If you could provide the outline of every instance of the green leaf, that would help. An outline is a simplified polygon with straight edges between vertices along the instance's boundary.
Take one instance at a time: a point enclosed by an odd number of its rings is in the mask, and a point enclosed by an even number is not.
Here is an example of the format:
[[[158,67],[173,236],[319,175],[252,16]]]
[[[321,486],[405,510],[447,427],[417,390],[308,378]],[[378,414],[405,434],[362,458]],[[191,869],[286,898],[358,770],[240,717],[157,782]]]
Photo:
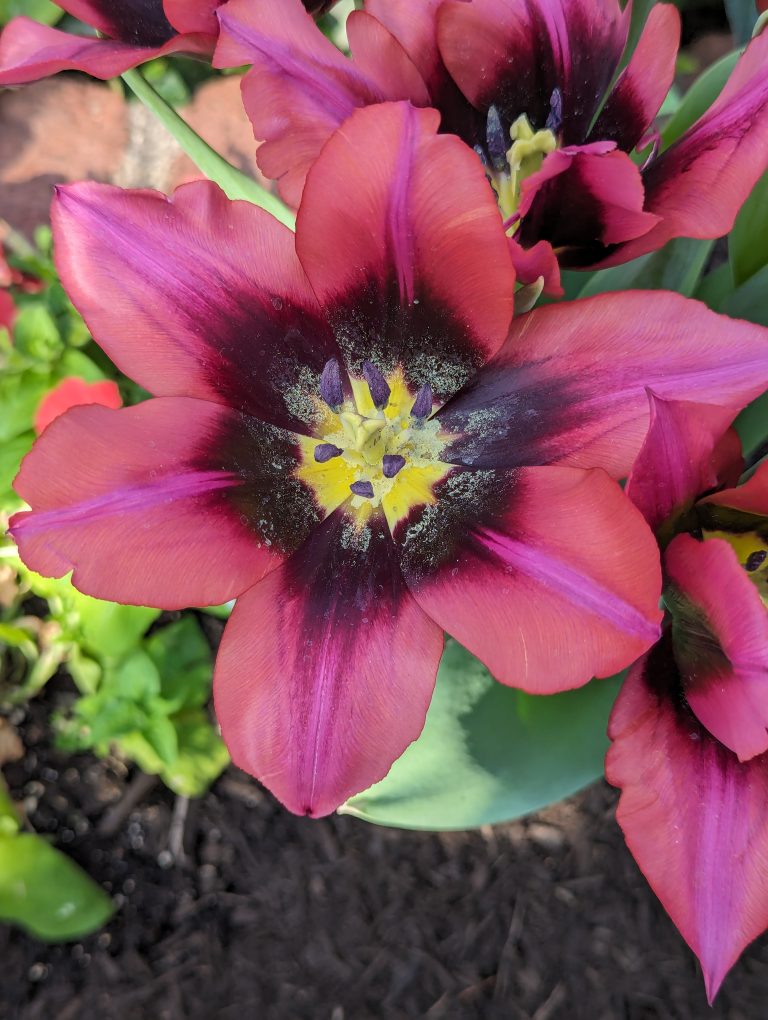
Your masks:
[[[41,400],[54,384],[49,373],[41,373],[30,370],[19,374],[0,376],[0,443],[4,443],[32,429],[34,415]]]
[[[371,822],[405,828],[439,830],[468,828],[517,818],[571,794],[603,775],[603,762],[608,743],[605,734],[608,716],[621,682],[619,678],[594,681],[582,689],[550,696],[532,696],[497,683],[479,661],[454,641],[448,641],[439,672],[436,688],[422,736],[396,761],[386,779],[353,798],[341,810]]]
[[[11,18],[24,15],[36,21],[49,25],[55,25],[63,16],[64,12],[61,7],[49,0],[0,0],[0,25],[6,24]]]
[[[722,303],[719,310],[734,318],[739,318],[768,327],[768,301],[765,296],[768,292],[768,266],[765,266],[747,281],[731,293]]]
[[[15,835],[19,828],[19,818],[15,807],[11,799],[4,781],[0,774],[0,836],[8,836]]]
[[[662,145],[665,149],[676,140],[708,110],[722,90],[740,55],[740,51],[736,50],[720,59],[708,68],[693,84],[684,97],[677,110],[662,131]]]
[[[31,448],[35,437],[33,432],[29,431],[10,439],[0,442],[0,511],[4,511],[9,513],[22,505],[22,501],[13,490],[13,482],[18,472],[21,461]]]
[[[634,289],[671,290],[690,297],[695,291],[715,241],[684,238],[676,238],[667,243],[663,248],[624,264],[594,273],[579,293],[580,298],[602,293]]]
[[[0,835],[0,919],[19,925],[38,938],[53,941],[76,939],[101,927],[115,911],[111,899],[75,863],[39,837],[31,834]]]
[[[82,378],[88,382],[99,382],[105,378],[104,372],[86,355],[81,350],[66,349],[56,366],[56,374],[61,378],[76,376]]]
[[[743,284],[768,263],[768,173],[765,172],[740,210],[729,238],[729,255],[734,281],[737,286]]]
[[[101,658],[112,659],[120,659],[137,646],[147,629],[160,614],[159,610],[147,607],[127,606],[96,599],[72,589],[72,596],[75,608],[80,617],[80,627],[84,646],[91,654]]]
[[[178,756],[178,741],[175,727],[167,715],[157,715],[150,717],[143,731],[144,736],[153,749],[164,766],[172,765]]]
[[[634,0],[632,10],[630,27],[627,45],[622,60],[622,66],[626,66],[630,59],[638,43],[650,11],[656,0]]]
[[[61,354],[63,350],[62,340],[54,318],[41,302],[19,307],[13,329],[14,343],[18,350],[37,361],[49,362]]]
[[[210,647],[196,619],[191,616],[185,616],[180,620],[158,630],[145,640],[144,647],[154,663],[161,677],[161,692],[163,699],[172,706],[172,712],[184,706],[200,706],[206,703],[210,694],[212,671]]]
[[[161,777],[170,789],[182,796],[197,797],[203,795],[229,763],[229,755],[221,738],[203,709],[196,709],[185,713],[176,719],[176,731],[179,744],[177,757],[173,763],[161,772]]]
[[[747,408],[742,411],[736,420],[735,426],[741,440],[746,459],[750,459],[768,440],[768,392],[750,404]]]

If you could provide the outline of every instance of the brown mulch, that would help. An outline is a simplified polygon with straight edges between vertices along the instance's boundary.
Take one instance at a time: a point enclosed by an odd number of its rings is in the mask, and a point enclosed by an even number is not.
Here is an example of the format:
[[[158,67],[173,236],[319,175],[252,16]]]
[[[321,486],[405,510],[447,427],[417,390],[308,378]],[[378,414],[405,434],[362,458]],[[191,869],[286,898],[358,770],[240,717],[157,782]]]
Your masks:
[[[750,948],[727,981],[714,1010],[707,1009],[697,965],[640,876],[612,819],[616,794],[603,784],[529,819],[479,832],[432,834],[377,828],[346,816],[314,821],[291,816],[240,772],[230,769],[204,799],[191,805],[184,827],[182,860],[168,852],[175,798],[158,784],[150,786],[118,764],[51,751],[46,719],[62,693],[58,680],[18,723],[28,755],[5,769],[15,800],[25,803],[30,824],[74,858],[115,897],[119,910],[105,930],[72,945],[44,945],[14,929],[0,925],[0,1016],[5,1020],[396,1020],[425,1017],[431,1020],[691,1020],[763,1020],[768,999],[768,938]],[[130,809],[137,787],[141,800]]]

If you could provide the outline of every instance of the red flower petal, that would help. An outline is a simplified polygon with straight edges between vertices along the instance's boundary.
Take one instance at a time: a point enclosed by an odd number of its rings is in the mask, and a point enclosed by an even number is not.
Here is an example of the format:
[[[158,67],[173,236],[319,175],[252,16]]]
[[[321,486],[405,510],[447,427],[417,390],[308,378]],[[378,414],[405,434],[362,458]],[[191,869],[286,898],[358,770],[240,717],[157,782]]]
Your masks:
[[[734,413],[763,392],[768,382],[768,333],[761,327],[716,315],[701,304],[667,292],[625,292],[541,308],[515,320],[507,344],[438,415],[443,430],[461,435],[441,458],[473,467],[505,467],[560,462],[579,467],[601,466],[617,478],[626,476],[641,448],[649,424],[648,387],[663,398],[718,404]]]
[[[528,245],[542,237],[547,239],[558,252],[561,265],[582,265],[585,258],[583,250],[622,242],[647,233],[658,223],[658,217],[643,210],[644,193],[640,171],[626,153],[613,149],[614,143],[596,142],[558,150],[546,156],[541,169],[522,182],[520,212],[522,218],[520,237]],[[561,213],[564,208],[570,210],[567,217]]]
[[[32,82],[65,70],[82,71],[96,78],[107,79],[117,76],[126,70],[156,57],[178,52],[201,54],[210,54],[214,41],[206,36],[174,36],[166,42],[155,46],[135,45],[125,42],[72,35],[38,23],[26,17],[17,17],[10,22],[0,37],[0,86],[13,86]]]
[[[78,377],[65,378],[43,398],[38,407],[34,421],[35,432],[39,435],[52,421],[74,406],[96,404],[115,409],[122,407],[122,401],[117,384],[108,380],[90,383]]]
[[[768,165],[768,32],[764,31],[752,41],[736,66],[726,87],[713,105],[688,132],[650,164],[643,174],[646,193],[646,209],[662,217],[662,222],[653,231],[624,247],[603,264],[623,262],[658,248],[674,237],[714,238],[725,234],[731,229],[739,209]]]
[[[402,47],[383,29],[377,33],[385,51],[380,52],[369,74],[364,61],[348,60],[320,31],[299,0],[263,0],[256,8],[250,0],[231,0],[218,11],[221,33],[214,63],[219,67],[253,64],[253,68],[243,81],[243,99],[257,139],[263,141],[256,157],[265,176],[279,180],[282,196],[293,205],[298,205],[307,172],[328,138],[356,108],[390,99],[410,99],[426,103],[427,95],[420,76]],[[365,30],[367,15],[360,24],[359,36],[365,53],[369,53],[370,35]],[[393,73],[390,79],[384,72],[387,65]]]
[[[526,249],[511,237],[509,247],[518,283],[525,284],[535,283],[540,278],[544,280],[543,289],[544,293],[552,296],[559,297],[563,295],[559,263],[551,245],[546,241],[541,241]]]
[[[625,489],[626,493],[641,511],[654,531],[680,511],[689,507],[703,493],[717,486],[733,465],[740,462],[740,443],[736,432],[727,428],[734,414],[729,408],[662,399],[649,390],[651,417],[649,430],[642,448],[634,464]]]
[[[163,0],[163,5],[167,18],[176,30],[181,33],[202,33],[218,37],[219,25],[215,12],[221,4],[221,0]]]
[[[413,600],[400,575],[383,519],[372,518],[360,533],[341,510],[321,524],[295,556],[240,598],[227,626],[217,660],[214,684],[215,707],[225,741],[236,764],[265,783],[292,812],[317,816],[328,814],[353,795],[384,777],[392,763],[421,732],[432,693],[443,642],[442,634]]]
[[[639,143],[661,107],[674,79],[678,47],[680,42],[681,26],[680,14],[674,5],[661,3],[652,7],[640,39],[629,64],[619,77],[590,133],[590,139],[607,139],[615,141],[622,150],[631,151]]]
[[[754,474],[742,485],[708,496],[703,502],[716,504],[740,510],[749,513],[768,516],[768,463],[760,463]]]
[[[506,336],[513,309],[514,271],[493,193],[475,153],[453,136],[436,136],[436,112],[415,110],[407,104],[388,104],[356,112],[328,143],[310,172],[297,222],[297,252],[321,304],[326,307],[342,339],[346,357],[353,363],[368,359],[387,367],[397,361],[417,384],[429,382],[437,399],[444,399],[499,347]]]
[[[156,192],[127,192],[106,185],[87,183],[59,188],[52,213],[57,266],[66,289],[97,340],[119,368],[156,395],[190,395],[221,402],[280,426],[307,432],[313,408],[292,399],[297,386],[307,368],[319,374],[328,358],[341,356],[295,254],[293,233],[264,211],[246,202],[230,202],[214,184],[196,181],[177,190],[171,200]]]
[[[297,456],[292,437],[221,406],[189,398],[160,398],[118,411],[95,405],[74,408],[48,427],[23,462],[15,483],[18,492],[35,510],[17,514],[10,522],[23,559],[33,569],[48,576],[61,576],[74,568],[73,583],[85,593],[112,600],[169,608],[222,603],[243,592],[301,542],[319,517],[309,496],[299,495],[291,476]]]
[[[700,542],[688,535],[678,535],[665,552],[665,570],[674,589],[671,599],[675,653],[687,701],[703,725],[723,744],[745,761],[768,750],[768,614],[757,589],[741,566],[734,551],[727,542],[717,539]]]
[[[678,680],[668,640],[632,668],[613,710],[608,733],[613,741],[605,763],[608,781],[622,789],[617,815],[631,853],[680,932],[701,961],[708,997],[711,1003],[727,973],[747,944],[768,926],[768,882],[765,875],[768,856],[768,757],[762,756],[744,764],[714,740],[669,692]]]
[[[497,680],[539,695],[581,686],[594,676],[611,676],[643,652],[658,637],[661,615],[658,604],[661,582],[656,544],[642,517],[604,473],[550,467],[525,469],[515,472],[455,472],[436,488],[437,504],[420,508],[396,530],[404,576],[419,603],[431,617],[484,662]]]
[[[503,0],[447,0],[438,15],[439,46],[444,62],[465,96],[478,108],[485,111],[493,103],[508,124],[524,113],[539,129],[545,126],[554,89],[559,89],[562,97],[562,131],[565,145],[582,144],[595,113],[614,76],[626,44],[630,11],[622,13],[617,0],[526,0],[525,4]]]

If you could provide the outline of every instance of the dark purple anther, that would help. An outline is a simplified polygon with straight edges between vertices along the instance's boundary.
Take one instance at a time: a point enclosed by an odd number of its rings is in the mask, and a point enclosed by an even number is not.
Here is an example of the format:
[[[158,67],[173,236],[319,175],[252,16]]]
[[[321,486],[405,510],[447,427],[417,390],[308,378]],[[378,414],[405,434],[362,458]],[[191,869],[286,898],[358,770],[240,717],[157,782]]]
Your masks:
[[[553,91],[550,100],[550,111],[544,128],[556,134],[559,132],[563,122],[563,116],[562,112],[563,108],[562,94],[560,89],[556,87]]]
[[[764,550],[758,550],[749,555],[745,563],[745,569],[749,572],[753,572],[759,569],[765,561],[768,556],[768,553]]]
[[[327,443],[321,443],[316,446],[314,450],[314,458],[317,463],[325,463],[341,454],[342,450],[333,444]]]
[[[432,413],[433,394],[431,386],[426,382],[419,391],[411,410],[411,416],[420,421],[424,420]]]
[[[405,465],[406,461],[404,457],[400,455],[383,455],[382,468],[383,473],[386,478],[394,478]]]
[[[370,362],[367,361],[362,364],[362,372],[368,386],[371,397],[375,407],[380,410],[387,406],[391,392],[390,388],[381,372]]]
[[[374,490],[371,482],[361,480],[355,482],[350,485],[350,489],[355,495],[367,498],[373,498],[374,494]]]
[[[320,395],[324,402],[336,413],[344,401],[344,397],[340,367],[336,359],[331,359],[325,364],[320,381]]]
[[[487,115],[486,138],[487,150],[494,169],[501,171],[507,169],[507,150],[509,146],[505,139],[505,135],[498,109],[495,105],[491,105],[488,110]]]

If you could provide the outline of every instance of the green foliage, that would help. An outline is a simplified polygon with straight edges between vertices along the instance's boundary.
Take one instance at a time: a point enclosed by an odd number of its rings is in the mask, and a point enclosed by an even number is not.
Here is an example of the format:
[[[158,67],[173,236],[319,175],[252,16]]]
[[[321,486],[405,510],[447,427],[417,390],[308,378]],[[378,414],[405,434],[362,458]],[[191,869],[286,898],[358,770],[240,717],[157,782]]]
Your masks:
[[[12,18],[23,15],[48,25],[55,25],[63,16],[64,12],[62,8],[49,0],[0,0],[0,27],[8,23]]]
[[[579,690],[550,696],[532,696],[497,683],[479,661],[457,643],[449,640],[440,667],[436,688],[422,736],[404,752],[384,780],[348,801],[343,810],[367,821],[404,828],[438,830],[467,828],[517,818],[573,793],[602,775],[607,741],[605,733],[608,716],[619,687],[620,679],[597,680]]]
[[[734,37],[739,45],[748,42],[751,36],[757,17],[756,7],[753,0],[724,0],[726,12]]]
[[[79,938],[101,927],[113,914],[114,908],[110,898],[71,860],[38,835],[19,832],[18,818],[3,781],[0,777],[0,919],[20,926],[39,939],[65,941]]]
[[[709,67],[694,83],[683,98],[674,114],[662,130],[662,144],[665,149],[674,142],[704,114],[714,102],[722,90],[738,59],[741,51],[733,51]]]
[[[733,280],[737,287],[743,284],[768,264],[768,173],[764,173],[740,211],[729,238],[729,256],[733,274]]]
[[[581,298],[603,293],[634,289],[666,289],[688,296],[694,294],[714,245],[714,241],[683,238],[676,238],[660,249],[625,264],[593,273],[574,296]]]
[[[172,790],[186,796],[200,796],[228,764],[227,753],[204,708],[210,696],[211,653],[197,620],[188,615],[131,644],[124,636],[121,656],[102,659],[99,682],[74,703],[71,713],[58,719],[59,745],[71,750],[91,749],[103,756],[115,749],[125,757],[132,759],[146,772],[159,775]],[[137,630],[140,620],[127,621],[124,613],[112,619],[117,632],[121,628]],[[135,607],[112,606],[100,603],[113,610],[136,611]]]

